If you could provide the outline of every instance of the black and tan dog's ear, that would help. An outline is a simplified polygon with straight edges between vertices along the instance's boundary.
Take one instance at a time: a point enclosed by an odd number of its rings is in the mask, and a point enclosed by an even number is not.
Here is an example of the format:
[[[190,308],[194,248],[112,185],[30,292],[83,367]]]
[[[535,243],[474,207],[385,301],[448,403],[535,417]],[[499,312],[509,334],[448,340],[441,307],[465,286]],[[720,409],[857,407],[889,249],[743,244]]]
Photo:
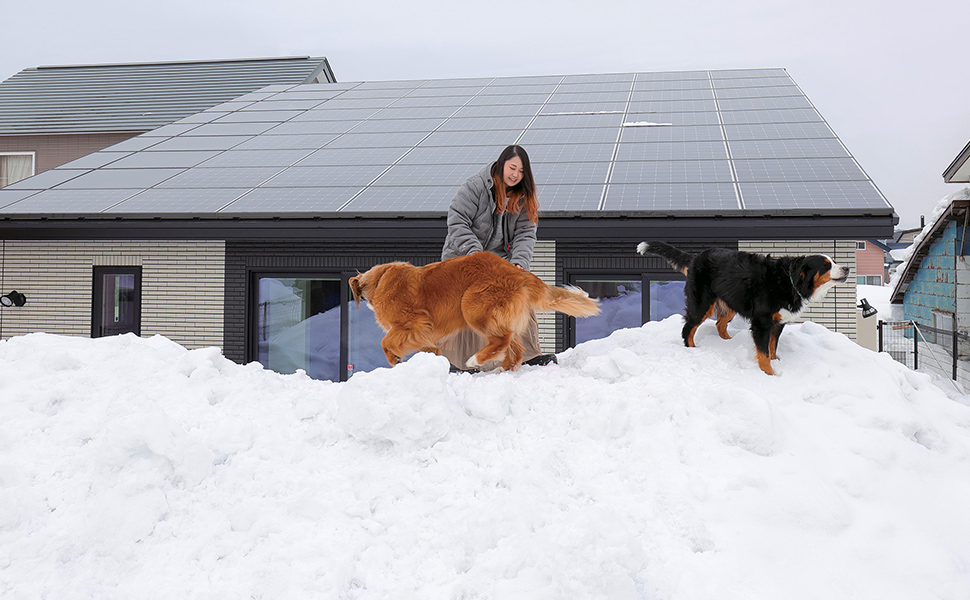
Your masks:
[[[800,266],[798,275],[794,282],[797,291],[805,298],[811,297],[815,291],[815,279],[813,275],[814,269],[807,261],[803,261]]]
[[[353,297],[355,302],[355,306],[359,308],[359,304],[362,297],[359,281],[361,275],[358,270],[358,275],[349,279],[348,283]]]

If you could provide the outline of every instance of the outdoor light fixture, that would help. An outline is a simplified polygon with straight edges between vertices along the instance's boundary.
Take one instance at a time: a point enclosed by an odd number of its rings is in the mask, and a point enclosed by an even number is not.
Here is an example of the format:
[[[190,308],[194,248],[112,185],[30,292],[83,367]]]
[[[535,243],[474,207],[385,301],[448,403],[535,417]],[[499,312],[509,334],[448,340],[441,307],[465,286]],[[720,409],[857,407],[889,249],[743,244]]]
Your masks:
[[[14,290],[13,289],[10,293],[0,296],[0,304],[4,307],[12,307],[10,306],[23,307],[26,303],[26,297],[25,295]]]
[[[871,306],[868,302],[866,298],[862,298],[860,303],[857,307],[862,309],[862,314],[863,318],[868,318],[878,313],[877,309]]]

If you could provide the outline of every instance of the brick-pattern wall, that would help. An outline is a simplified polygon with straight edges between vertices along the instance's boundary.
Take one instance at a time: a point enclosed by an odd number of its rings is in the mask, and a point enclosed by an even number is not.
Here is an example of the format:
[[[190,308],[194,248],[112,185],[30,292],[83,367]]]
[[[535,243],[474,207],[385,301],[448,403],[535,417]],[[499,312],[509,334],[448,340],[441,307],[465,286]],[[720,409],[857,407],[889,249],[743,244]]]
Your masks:
[[[819,253],[828,255],[840,265],[849,268],[851,277],[845,282],[830,290],[822,302],[812,305],[802,312],[799,321],[811,320],[830,329],[844,334],[854,341],[857,332],[856,267],[856,241],[829,240],[772,241],[741,240],[738,246],[740,250],[778,256],[815,254]]]
[[[142,266],[142,298],[141,331],[142,336],[163,335],[189,348],[223,345],[223,327],[225,243],[220,241],[6,241],[2,242],[0,261],[4,294],[14,288],[28,297],[24,307],[4,308],[0,312],[0,334],[3,338],[35,332],[90,337],[93,299],[93,267],[98,266]]]
[[[59,135],[42,135],[0,136],[0,152],[35,152],[35,175],[135,136],[142,132],[132,132],[130,133],[71,134]]]
[[[904,297],[904,315],[906,320],[914,320],[919,324],[933,326],[933,311],[955,313],[957,294],[956,248],[957,230],[956,222],[951,221],[940,235],[931,243],[928,254],[922,260],[918,269],[908,287]]]
[[[557,285],[556,252],[556,242],[549,240],[537,240],[531,265],[531,271],[549,285]],[[539,328],[539,343],[543,353],[552,353],[556,351],[556,312],[537,312],[537,317]]]

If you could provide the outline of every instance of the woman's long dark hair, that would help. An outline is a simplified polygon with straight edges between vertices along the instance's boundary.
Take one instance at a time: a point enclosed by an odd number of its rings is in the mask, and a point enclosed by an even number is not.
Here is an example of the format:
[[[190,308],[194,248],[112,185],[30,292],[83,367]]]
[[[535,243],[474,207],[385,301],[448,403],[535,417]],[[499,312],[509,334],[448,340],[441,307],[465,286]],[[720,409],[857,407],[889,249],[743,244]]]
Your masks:
[[[523,147],[516,145],[511,145],[505,148],[491,168],[497,212],[501,213],[507,210],[513,214],[518,214],[524,210],[531,222],[538,224],[538,201],[535,184],[528,155]],[[505,184],[503,175],[506,162],[516,156],[520,157],[523,167],[523,178],[514,186],[508,189]],[[509,201],[506,206],[506,197]]]

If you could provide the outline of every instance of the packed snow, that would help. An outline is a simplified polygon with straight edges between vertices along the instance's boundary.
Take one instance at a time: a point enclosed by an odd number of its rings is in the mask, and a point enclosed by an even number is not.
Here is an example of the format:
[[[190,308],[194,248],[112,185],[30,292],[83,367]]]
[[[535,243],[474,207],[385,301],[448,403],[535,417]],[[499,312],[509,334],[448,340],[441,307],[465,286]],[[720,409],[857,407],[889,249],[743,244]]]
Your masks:
[[[581,344],[560,355],[560,364],[503,373],[449,374],[447,360],[421,352],[399,366],[355,374],[347,383],[322,382],[230,362],[215,348],[188,350],[163,337],[84,339],[34,333],[0,343],[0,597],[7,599],[166,599],[179,598],[340,599],[764,599],[877,598],[887,600],[970,599],[970,399],[814,323],[788,326],[780,340],[774,378],[760,372],[744,322],[731,323],[734,340],[721,340],[710,321],[697,331],[698,348],[685,348],[680,341],[681,318],[675,316]]]

